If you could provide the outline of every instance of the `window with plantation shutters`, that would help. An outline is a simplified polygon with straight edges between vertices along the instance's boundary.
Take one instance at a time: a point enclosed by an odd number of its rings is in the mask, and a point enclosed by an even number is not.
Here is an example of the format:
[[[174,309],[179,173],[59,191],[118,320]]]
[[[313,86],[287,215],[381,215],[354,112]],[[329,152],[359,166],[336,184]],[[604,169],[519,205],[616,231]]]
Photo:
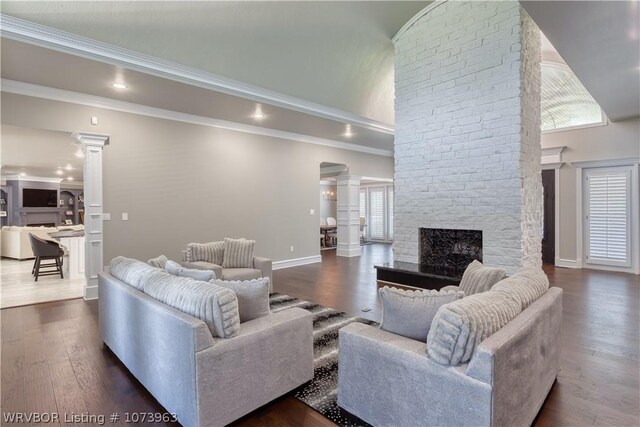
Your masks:
[[[366,219],[366,190],[360,190],[359,205],[360,203],[360,217],[365,217]]]
[[[384,188],[371,188],[369,191],[369,223],[368,228],[369,238],[376,240],[385,240],[385,206],[384,199],[385,193]]]
[[[586,262],[593,264],[625,266],[630,266],[630,200],[631,172],[629,168],[609,168],[605,169],[585,170],[585,202],[586,246]]]

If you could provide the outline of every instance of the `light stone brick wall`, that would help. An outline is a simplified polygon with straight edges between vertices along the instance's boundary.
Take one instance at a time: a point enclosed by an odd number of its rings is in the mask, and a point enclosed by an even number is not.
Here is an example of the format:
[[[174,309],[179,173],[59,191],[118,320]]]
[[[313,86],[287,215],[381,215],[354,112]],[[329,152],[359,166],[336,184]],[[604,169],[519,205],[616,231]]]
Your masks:
[[[505,267],[510,274],[523,265],[540,265],[542,194],[540,171],[540,37],[536,26],[516,1],[476,2],[445,1],[439,3],[407,29],[396,41],[395,93],[396,97],[394,250],[395,260],[418,262],[418,227],[483,230],[483,256],[485,264]]]

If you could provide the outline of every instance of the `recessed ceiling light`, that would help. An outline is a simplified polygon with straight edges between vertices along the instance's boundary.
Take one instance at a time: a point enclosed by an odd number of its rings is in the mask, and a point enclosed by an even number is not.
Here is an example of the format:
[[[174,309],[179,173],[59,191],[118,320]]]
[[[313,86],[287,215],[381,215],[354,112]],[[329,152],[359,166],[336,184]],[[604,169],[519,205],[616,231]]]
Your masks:
[[[73,181],[75,179],[71,176],[70,176],[66,179],[69,181]]]
[[[350,138],[353,136],[352,129],[351,131],[351,126],[350,124],[346,124],[344,135],[345,137]]]
[[[265,118],[267,116],[263,113],[261,104],[257,104],[256,107],[255,111],[252,115],[251,117],[256,120],[261,120]]]
[[[116,82],[111,84],[112,87],[118,89],[125,89],[129,86],[125,85],[127,84],[121,83]]]
[[[63,174],[63,171],[60,169],[59,168],[56,172],[56,174],[61,175]]]
[[[27,175],[25,172],[21,172],[20,175],[20,176],[24,176],[23,177]]]
[[[80,149],[79,149],[75,152],[75,156],[79,158],[83,158],[84,156],[84,152]]]
[[[73,167],[69,164],[66,164],[68,165],[64,168],[68,171],[73,170]]]

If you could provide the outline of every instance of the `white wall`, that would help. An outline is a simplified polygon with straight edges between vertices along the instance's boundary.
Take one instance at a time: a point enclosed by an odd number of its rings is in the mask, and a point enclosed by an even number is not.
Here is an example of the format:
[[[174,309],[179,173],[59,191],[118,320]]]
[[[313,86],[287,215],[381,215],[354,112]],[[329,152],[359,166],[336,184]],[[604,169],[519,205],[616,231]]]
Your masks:
[[[111,220],[104,223],[106,261],[119,254],[145,260],[163,253],[176,260],[187,243],[217,240],[230,236],[257,239],[256,254],[270,257],[276,261],[319,255],[318,234],[319,215],[318,180],[320,162],[345,163],[354,175],[393,177],[393,162],[390,158],[298,142],[236,132],[90,107],[11,94],[2,93],[2,124],[70,132],[83,131],[110,134],[110,145],[104,149],[104,212],[111,213]],[[90,116],[98,116],[100,125],[90,126]],[[125,222],[120,219],[123,212],[128,212],[129,220]]]
[[[598,160],[632,157],[640,157],[640,118],[611,123],[602,126],[542,134],[542,148],[562,146],[568,147],[562,152],[562,159],[565,163],[560,170],[560,194],[556,196],[560,204],[559,233],[559,253],[555,255],[563,260],[574,261],[578,258],[578,252],[576,244],[576,216],[577,212],[576,199],[576,169],[570,164],[575,161]]]

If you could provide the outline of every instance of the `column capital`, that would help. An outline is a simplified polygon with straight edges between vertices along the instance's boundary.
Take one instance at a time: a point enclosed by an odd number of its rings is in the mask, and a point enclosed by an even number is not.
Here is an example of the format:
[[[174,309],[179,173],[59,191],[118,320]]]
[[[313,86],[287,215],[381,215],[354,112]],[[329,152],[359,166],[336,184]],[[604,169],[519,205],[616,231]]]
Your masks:
[[[72,136],[76,141],[84,146],[90,146],[103,147],[109,144],[109,135],[85,132],[73,132]]]

